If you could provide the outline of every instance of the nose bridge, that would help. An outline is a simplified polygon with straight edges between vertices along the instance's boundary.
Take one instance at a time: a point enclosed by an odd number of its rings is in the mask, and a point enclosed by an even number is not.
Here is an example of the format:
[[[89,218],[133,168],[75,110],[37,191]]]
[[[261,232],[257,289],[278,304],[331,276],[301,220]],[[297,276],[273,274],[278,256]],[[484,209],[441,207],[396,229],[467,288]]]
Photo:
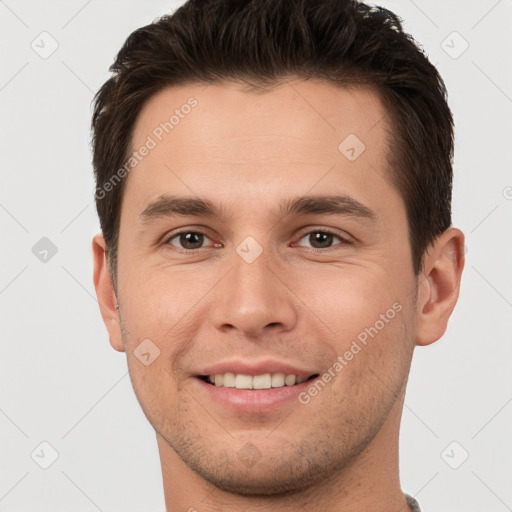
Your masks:
[[[252,240],[246,240],[239,245],[230,262],[231,270],[223,281],[217,292],[216,300],[214,301],[212,319],[217,329],[233,328],[248,336],[256,336],[263,333],[264,328],[279,327],[283,330],[291,329],[296,317],[292,296],[276,276],[276,266],[270,251],[257,249]]]
[[[245,259],[239,256],[234,258],[233,279],[233,291],[235,296],[243,303],[247,302],[247,308],[251,303],[254,308],[259,304],[269,307],[273,295],[271,292],[276,289],[275,274],[272,270],[272,263],[271,259],[266,252],[260,255],[253,261]],[[239,252],[243,249],[239,247]]]

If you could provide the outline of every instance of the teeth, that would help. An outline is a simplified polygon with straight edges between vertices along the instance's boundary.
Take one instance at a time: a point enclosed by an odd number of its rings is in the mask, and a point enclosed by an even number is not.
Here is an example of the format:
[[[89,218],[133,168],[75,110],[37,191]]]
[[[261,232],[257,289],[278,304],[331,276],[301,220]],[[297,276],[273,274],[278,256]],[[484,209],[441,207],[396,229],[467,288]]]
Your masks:
[[[240,389],[266,389],[275,388],[299,384],[307,380],[307,377],[298,377],[292,374],[287,375],[283,373],[279,373],[271,374],[269,373],[253,376],[242,374],[235,374],[231,372],[208,376],[208,381],[216,386],[224,387],[228,387]]]
[[[285,380],[285,385],[287,386],[291,386],[295,385],[296,380],[296,376],[294,375],[286,375]]]
[[[235,386],[238,389],[252,389],[253,385],[253,378],[250,376],[241,374],[237,374],[239,375],[236,375]]]
[[[223,375],[223,381],[222,385],[225,387],[231,387],[231,388],[235,387],[236,379],[235,374],[233,373],[228,372]]]
[[[252,379],[252,388],[255,389],[267,389],[271,388],[271,374],[267,373],[262,375],[254,376]]]
[[[277,373],[272,375],[271,380],[271,386],[274,387],[280,387],[284,386],[285,382],[285,374],[281,373]]]

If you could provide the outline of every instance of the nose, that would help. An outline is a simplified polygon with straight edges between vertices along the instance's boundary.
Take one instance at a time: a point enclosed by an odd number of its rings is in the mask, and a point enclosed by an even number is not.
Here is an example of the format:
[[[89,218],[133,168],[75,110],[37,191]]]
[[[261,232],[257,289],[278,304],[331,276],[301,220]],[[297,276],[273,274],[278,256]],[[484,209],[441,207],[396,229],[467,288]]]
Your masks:
[[[246,337],[257,338],[262,336],[271,331],[275,334],[293,329],[297,318],[297,313],[294,301],[295,297],[286,284],[286,281],[272,263],[264,251],[256,260],[250,263],[246,262],[236,252],[232,260],[232,268],[216,288],[211,319],[216,329],[226,332],[235,331]]]

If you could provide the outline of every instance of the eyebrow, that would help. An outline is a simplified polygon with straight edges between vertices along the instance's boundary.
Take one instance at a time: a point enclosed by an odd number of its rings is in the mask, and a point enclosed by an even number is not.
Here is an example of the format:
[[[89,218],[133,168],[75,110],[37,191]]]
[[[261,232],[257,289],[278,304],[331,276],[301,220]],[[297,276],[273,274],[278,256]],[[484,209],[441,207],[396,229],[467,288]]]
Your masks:
[[[355,199],[347,195],[319,195],[315,196],[305,196],[287,199],[280,204],[277,211],[281,216],[317,214],[340,215],[354,217],[375,222],[376,214],[372,210]],[[153,201],[140,213],[140,221],[145,224],[157,219],[178,216],[222,217],[222,211],[215,206],[210,200],[195,197],[173,196],[165,194]]]

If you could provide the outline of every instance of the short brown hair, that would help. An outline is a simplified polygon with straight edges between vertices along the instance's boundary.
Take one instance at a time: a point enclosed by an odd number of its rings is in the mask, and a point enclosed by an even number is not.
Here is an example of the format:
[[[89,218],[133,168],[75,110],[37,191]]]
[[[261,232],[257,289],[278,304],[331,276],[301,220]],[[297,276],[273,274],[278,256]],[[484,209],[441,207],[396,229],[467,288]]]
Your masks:
[[[188,83],[209,83],[227,80],[240,81],[258,90],[277,85],[286,75],[303,79],[320,79],[343,87],[368,86],[376,90],[385,104],[390,121],[387,161],[390,169],[390,179],[403,198],[407,211],[412,261],[415,275],[421,272],[425,249],[451,225],[452,160],[453,156],[453,118],[446,100],[446,89],[442,78],[411,36],[403,31],[400,19],[387,9],[369,6],[354,0],[190,0],[172,13],[132,32],[119,52],[110,70],[113,74],[95,95],[92,123],[93,163],[97,187],[96,204],[102,231],[106,241],[109,267],[115,284],[121,201],[125,180],[121,180],[106,193],[104,187],[125,164],[131,151],[131,138],[138,114],[150,97],[166,87]]]

